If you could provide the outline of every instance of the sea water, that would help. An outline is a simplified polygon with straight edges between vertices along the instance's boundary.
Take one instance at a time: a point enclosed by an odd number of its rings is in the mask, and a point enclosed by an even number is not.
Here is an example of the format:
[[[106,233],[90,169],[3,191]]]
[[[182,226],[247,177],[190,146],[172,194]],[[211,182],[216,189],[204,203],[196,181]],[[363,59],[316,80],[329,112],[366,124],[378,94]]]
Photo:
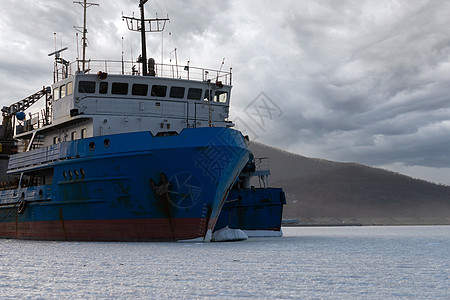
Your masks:
[[[128,298],[159,299],[363,299],[450,299],[450,226],[407,226],[403,227],[315,227],[283,228],[284,237],[254,238],[239,242],[211,243],[141,243],[65,242],[6,240],[0,238],[0,299],[124,299]]]

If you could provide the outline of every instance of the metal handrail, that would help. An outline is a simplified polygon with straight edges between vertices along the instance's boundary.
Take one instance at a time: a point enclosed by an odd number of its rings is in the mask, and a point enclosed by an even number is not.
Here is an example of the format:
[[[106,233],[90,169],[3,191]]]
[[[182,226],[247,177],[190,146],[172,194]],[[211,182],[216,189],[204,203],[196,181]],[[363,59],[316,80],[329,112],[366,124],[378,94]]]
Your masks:
[[[209,80],[213,82],[220,81],[224,84],[228,85],[232,85],[232,75],[231,71],[226,71],[180,65],[164,64],[155,64],[155,76],[157,77],[182,79],[191,80],[196,80],[205,82]],[[142,74],[141,63],[131,62],[133,61],[108,60],[87,60],[86,62],[87,66],[86,71],[87,74],[96,73],[100,71],[112,74],[133,75],[139,76]],[[55,70],[55,77],[57,81],[65,78],[70,75],[74,75],[78,71],[80,71],[80,65],[81,61],[77,60],[70,63],[67,67],[63,66],[59,67]]]
[[[265,171],[270,170],[269,162],[269,158],[267,157],[263,157],[261,158],[254,158],[256,170],[259,171]]]

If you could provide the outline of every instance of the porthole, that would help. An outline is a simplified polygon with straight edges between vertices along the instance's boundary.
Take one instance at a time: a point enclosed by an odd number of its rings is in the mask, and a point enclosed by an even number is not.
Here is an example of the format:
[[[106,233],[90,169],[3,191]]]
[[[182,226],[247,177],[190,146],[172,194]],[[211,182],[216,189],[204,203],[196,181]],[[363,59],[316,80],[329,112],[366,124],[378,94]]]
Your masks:
[[[74,173],[77,178],[79,177],[79,173],[77,169],[74,169]]]
[[[73,175],[72,171],[69,171],[68,173],[70,178],[74,177],[73,176]]]
[[[89,147],[89,148],[92,152],[95,148],[95,143],[94,142],[90,142]]]
[[[63,171],[63,175],[66,180],[67,178],[67,172],[65,171]]]
[[[108,148],[110,144],[110,140],[109,139],[105,139],[104,142],[104,147],[107,148]]]
[[[85,176],[85,172],[84,169],[80,169],[80,173],[84,179]]]

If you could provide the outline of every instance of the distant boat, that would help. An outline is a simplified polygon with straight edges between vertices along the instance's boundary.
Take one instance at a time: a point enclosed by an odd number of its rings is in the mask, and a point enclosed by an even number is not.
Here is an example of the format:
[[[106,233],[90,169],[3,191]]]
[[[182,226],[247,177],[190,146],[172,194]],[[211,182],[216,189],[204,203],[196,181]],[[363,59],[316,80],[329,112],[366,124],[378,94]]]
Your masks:
[[[228,120],[231,86],[231,72],[174,65],[165,66],[146,59],[144,39],[143,55],[138,62],[85,60],[83,46],[83,59],[70,63],[62,58],[64,48],[49,54],[55,56],[54,83],[22,100],[3,108],[3,122],[0,131],[0,238],[90,241],[158,241],[195,239],[208,242],[217,219],[231,186],[248,160],[249,150],[241,133],[231,128],[234,124]],[[23,113],[41,98],[45,98],[45,109],[28,115]],[[146,19],[145,22],[157,22],[159,27],[166,19]],[[141,22],[135,17],[127,18],[127,22]],[[139,27],[145,37],[145,24],[141,23]],[[143,20],[143,4],[147,1],[141,1],[140,6]]]
[[[269,179],[270,171],[268,158],[253,158],[252,154],[251,157],[239,176],[239,178],[233,186],[223,207],[216,225],[215,230],[219,230],[227,226],[233,229],[242,229],[249,237],[262,236],[281,236],[282,232],[281,227],[283,207],[286,203],[285,195],[282,188],[269,187]],[[251,186],[251,178],[258,181],[260,187]]]
[[[295,226],[299,224],[301,222],[297,219],[282,219],[282,225],[285,226]]]

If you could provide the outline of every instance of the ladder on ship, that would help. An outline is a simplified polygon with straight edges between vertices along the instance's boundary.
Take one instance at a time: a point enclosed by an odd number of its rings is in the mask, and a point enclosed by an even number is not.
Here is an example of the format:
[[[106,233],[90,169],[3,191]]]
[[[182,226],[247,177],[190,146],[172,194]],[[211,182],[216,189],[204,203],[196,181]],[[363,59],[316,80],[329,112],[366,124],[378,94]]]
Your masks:
[[[29,143],[26,148],[27,148],[26,151],[28,151],[40,148],[43,146],[44,142],[44,135],[40,134],[37,134],[36,130],[35,132],[33,132],[32,138],[31,138]]]

